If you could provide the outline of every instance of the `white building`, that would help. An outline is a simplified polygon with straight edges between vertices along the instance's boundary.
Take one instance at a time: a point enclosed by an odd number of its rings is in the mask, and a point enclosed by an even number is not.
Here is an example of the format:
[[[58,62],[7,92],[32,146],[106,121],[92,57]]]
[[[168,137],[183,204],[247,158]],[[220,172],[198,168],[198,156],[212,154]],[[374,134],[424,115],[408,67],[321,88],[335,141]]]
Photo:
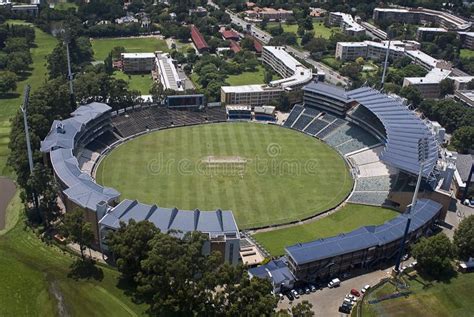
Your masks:
[[[171,89],[175,91],[184,91],[185,89],[184,84],[184,80],[181,80],[171,57],[168,53],[157,53],[156,55],[155,62],[157,74],[157,78],[162,84],[165,89]]]
[[[330,12],[329,18],[329,22],[331,25],[340,26],[344,33],[351,36],[356,36],[365,35],[366,31],[364,27],[354,20],[354,19],[350,14],[339,12]]]
[[[263,46],[262,61],[268,65],[283,78],[278,80],[271,81],[268,85],[253,85],[231,86],[225,86],[221,87],[221,102],[227,104],[245,104],[255,106],[266,104],[280,97],[284,91],[289,91],[300,88],[312,80],[313,77],[312,70],[306,67],[285,51],[284,47],[274,46]]]

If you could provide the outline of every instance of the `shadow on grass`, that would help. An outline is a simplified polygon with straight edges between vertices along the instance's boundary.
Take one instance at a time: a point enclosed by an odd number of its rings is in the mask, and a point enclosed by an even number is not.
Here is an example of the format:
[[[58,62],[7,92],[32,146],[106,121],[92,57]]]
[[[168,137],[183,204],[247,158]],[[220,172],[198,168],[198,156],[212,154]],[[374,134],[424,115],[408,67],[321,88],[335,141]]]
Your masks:
[[[18,93],[10,92],[12,93],[7,93],[0,95],[0,100],[5,100],[18,98],[21,95]]]
[[[92,279],[99,281],[102,281],[104,277],[103,270],[95,265],[95,261],[87,259],[83,261],[80,259],[76,259],[70,266],[70,272],[68,273],[68,277],[74,279],[74,280],[87,279],[87,280]]]

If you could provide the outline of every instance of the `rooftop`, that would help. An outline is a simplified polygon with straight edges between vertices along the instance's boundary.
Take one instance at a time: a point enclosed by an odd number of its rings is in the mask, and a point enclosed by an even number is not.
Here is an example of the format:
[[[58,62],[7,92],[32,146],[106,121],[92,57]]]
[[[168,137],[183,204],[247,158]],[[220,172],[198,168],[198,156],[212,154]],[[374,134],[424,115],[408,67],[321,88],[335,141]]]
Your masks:
[[[324,239],[315,240],[307,243],[300,243],[292,246],[286,247],[286,254],[298,265],[333,257],[352,252],[386,244],[399,239],[403,236],[408,214],[404,213],[380,226],[365,226],[350,232]],[[412,212],[412,220],[409,232],[413,232],[437,216],[442,207],[442,205],[434,201],[426,199],[418,199]]]
[[[284,47],[280,46],[264,46],[263,49],[273,55],[276,59],[280,60],[283,64],[293,72],[293,75],[289,77],[277,80],[271,81],[269,85],[272,86],[280,86],[284,88],[301,85],[309,82],[312,78],[312,70],[307,68],[287,52]]]
[[[232,212],[230,211],[223,211],[219,209],[215,211],[201,211],[197,209],[193,211],[185,210],[179,210],[176,208],[163,208],[156,205],[149,205],[141,203],[135,200],[130,200],[126,199],[111,210],[99,221],[100,224],[113,229],[118,229],[121,221],[127,223],[132,219],[138,222],[139,221],[147,220],[151,222],[163,232],[167,233],[172,230],[179,231],[183,233],[194,231],[198,231],[215,236],[223,234],[229,234],[237,236],[239,231]]]
[[[121,57],[125,59],[153,59],[155,58],[155,54],[153,53],[121,53]]]

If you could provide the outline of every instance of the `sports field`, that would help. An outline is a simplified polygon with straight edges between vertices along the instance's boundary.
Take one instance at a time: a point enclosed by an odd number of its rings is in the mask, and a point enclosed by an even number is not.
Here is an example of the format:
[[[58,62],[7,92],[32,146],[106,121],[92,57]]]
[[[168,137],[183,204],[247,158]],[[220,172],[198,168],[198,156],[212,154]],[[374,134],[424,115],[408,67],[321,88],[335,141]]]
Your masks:
[[[316,139],[291,130],[271,125],[242,122],[203,125],[165,130],[139,137],[116,148],[102,161],[97,172],[97,181],[104,185],[113,187],[120,191],[122,198],[136,199],[149,204],[186,209],[214,210],[218,208],[233,210],[240,228],[248,228],[281,223],[304,218],[333,207],[340,203],[350,192],[353,181],[344,161],[336,151]]]

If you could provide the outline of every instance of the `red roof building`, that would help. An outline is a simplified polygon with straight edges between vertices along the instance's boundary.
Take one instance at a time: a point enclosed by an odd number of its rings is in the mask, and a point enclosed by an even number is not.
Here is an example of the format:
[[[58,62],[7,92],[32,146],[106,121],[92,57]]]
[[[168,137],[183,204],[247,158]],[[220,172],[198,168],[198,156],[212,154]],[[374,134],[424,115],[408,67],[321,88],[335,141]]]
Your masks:
[[[227,40],[231,40],[238,41],[240,38],[239,34],[233,30],[226,30],[225,28],[219,32],[222,34],[223,39]]]
[[[263,50],[263,46],[256,38],[252,37],[253,42],[254,46],[254,48],[257,54],[261,54]]]
[[[197,28],[196,26],[192,25],[191,28],[191,37],[194,44],[199,52],[207,51],[209,48],[209,47],[205,40],[203,36]]]
[[[241,51],[241,48],[239,44],[233,40],[230,40],[230,45],[229,45],[231,50],[235,53],[237,53]]]

